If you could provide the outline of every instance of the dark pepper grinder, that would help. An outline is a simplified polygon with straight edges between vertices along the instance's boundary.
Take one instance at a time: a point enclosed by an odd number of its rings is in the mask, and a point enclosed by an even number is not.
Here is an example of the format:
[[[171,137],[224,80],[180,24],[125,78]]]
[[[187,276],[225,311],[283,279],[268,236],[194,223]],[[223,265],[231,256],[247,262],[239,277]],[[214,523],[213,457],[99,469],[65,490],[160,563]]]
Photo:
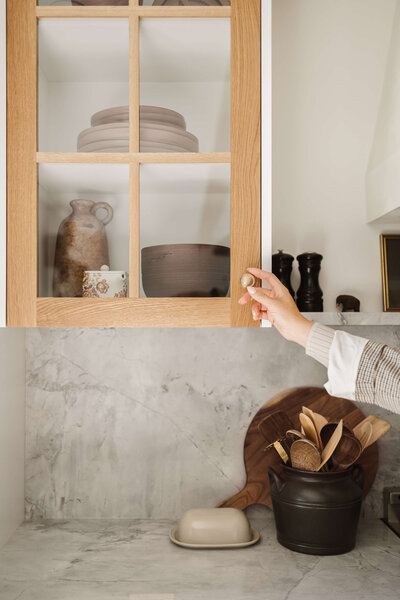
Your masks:
[[[318,281],[319,274],[321,267],[321,263],[323,256],[314,252],[306,252],[297,256],[301,278],[300,286],[297,292],[297,306],[301,312],[323,312],[323,294]]]
[[[295,293],[291,285],[291,279],[292,265],[294,257],[289,254],[285,253],[279,249],[277,253],[272,255],[272,271],[275,276],[282,282],[289,291],[293,298],[294,298]]]

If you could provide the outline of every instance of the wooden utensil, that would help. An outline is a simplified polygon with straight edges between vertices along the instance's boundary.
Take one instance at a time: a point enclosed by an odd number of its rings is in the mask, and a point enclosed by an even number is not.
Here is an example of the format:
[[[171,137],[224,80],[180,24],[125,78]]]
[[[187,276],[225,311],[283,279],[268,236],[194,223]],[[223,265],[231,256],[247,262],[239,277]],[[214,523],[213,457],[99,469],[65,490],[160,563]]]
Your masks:
[[[304,438],[305,439],[298,439],[292,443],[290,450],[291,467],[305,471],[319,471],[321,460],[321,455],[316,445],[308,439]]]
[[[360,442],[354,435],[350,435],[344,432],[336,448],[331,457],[333,470],[338,471],[346,470],[348,468],[356,462],[360,456],[362,451],[362,447]]]
[[[258,426],[259,430],[267,443],[267,445],[264,450],[267,450],[273,447],[285,464],[289,461],[289,446],[286,440],[286,432],[294,426],[288,416],[283,411],[277,411],[263,419]]]
[[[321,430],[320,434],[323,446],[324,445],[325,446],[328,442],[330,438],[335,430],[338,424],[338,420],[334,422],[330,422],[325,425]],[[353,430],[348,427],[344,424],[343,425],[343,433],[346,433],[350,435],[353,435]]]
[[[313,421],[315,428],[317,432],[319,444],[319,448],[322,452],[323,447],[320,435],[321,428],[328,423],[327,419],[323,416],[318,413],[311,410],[310,408],[303,406],[301,411],[306,415]]]
[[[343,420],[341,419],[335,429],[332,435],[327,443],[324,448],[321,454],[321,458],[322,460],[318,470],[321,470],[322,468],[327,462],[331,457],[337,446],[342,436],[343,428]]]
[[[391,426],[388,422],[374,415],[370,415],[367,417],[353,429],[354,434],[359,438],[360,432],[360,427],[366,422],[370,422],[373,429],[371,437],[366,447],[367,448],[374,443],[381,437],[387,433],[390,430]]]
[[[292,429],[291,429],[286,432],[286,439],[289,445],[290,446],[296,440],[304,438],[304,436],[300,431]]]
[[[283,463],[275,451],[264,452],[265,440],[258,428],[259,423],[268,415],[280,410],[284,411],[292,421],[295,429],[300,430],[299,414],[304,405],[316,412],[325,416],[328,420],[335,421],[343,417],[345,425],[352,429],[364,419],[364,415],[357,405],[346,399],[331,397],[324,388],[312,387],[301,387],[283,391],[264,404],[254,416],[246,434],[244,444],[244,462],[246,473],[246,482],[242,490],[221,503],[220,506],[233,507],[242,509],[254,504],[262,504],[272,509],[272,505],[269,483],[267,475],[267,469],[270,465],[279,475],[283,470]],[[364,496],[367,494],[375,478],[378,466],[378,451],[377,444],[372,444],[362,454],[358,462],[363,468],[365,476],[364,485]]]
[[[303,413],[299,413],[299,418],[301,425],[305,433],[305,436],[314,443],[317,449],[321,450],[320,445],[319,437],[313,422],[310,417]]]
[[[362,451],[366,448],[373,434],[373,428],[371,422],[367,421],[368,422],[361,423],[357,431],[357,432],[359,436],[358,438],[362,448]],[[354,429],[353,432],[354,434],[357,438],[357,436]]]

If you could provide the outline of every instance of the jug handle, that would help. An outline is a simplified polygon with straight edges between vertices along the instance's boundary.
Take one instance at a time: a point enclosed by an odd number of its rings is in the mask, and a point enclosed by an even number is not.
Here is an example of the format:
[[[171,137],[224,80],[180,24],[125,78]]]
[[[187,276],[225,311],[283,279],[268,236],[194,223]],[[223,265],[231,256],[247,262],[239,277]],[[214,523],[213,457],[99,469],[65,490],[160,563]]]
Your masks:
[[[108,203],[104,202],[96,202],[93,206],[91,210],[91,211],[94,215],[99,209],[104,209],[107,213],[106,217],[102,220],[103,219],[98,219],[104,224],[102,225],[106,225],[112,220],[113,216],[113,210],[111,206]]]
[[[363,489],[364,485],[364,471],[362,466],[358,464],[353,466],[352,474],[352,478],[361,489]]]
[[[272,467],[268,467],[268,469],[267,469],[269,477],[271,489],[276,489],[279,494],[283,489],[286,483],[286,482]]]

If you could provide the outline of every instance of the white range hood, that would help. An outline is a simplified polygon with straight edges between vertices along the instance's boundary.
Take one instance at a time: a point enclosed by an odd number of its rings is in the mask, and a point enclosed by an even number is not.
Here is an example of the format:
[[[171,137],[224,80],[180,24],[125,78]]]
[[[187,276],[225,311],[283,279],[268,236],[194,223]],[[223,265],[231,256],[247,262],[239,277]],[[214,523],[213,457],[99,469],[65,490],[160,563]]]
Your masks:
[[[366,181],[367,222],[377,221],[391,223],[400,221],[400,4],[398,0],[394,21],[381,100],[372,148],[367,172]]]

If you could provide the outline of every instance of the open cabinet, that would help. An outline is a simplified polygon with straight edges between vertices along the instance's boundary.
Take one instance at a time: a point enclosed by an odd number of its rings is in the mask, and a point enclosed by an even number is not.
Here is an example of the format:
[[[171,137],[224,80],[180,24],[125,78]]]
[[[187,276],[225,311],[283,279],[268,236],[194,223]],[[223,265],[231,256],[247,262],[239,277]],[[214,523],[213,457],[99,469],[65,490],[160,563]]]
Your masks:
[[[269,43],[270,3],[257,0],[233,0],[220,6],[153,6],[151,2],[128,1],[123,7],[104,2],[96,6],[61,5],[47,0],[7,2],[8,170],[7,325],[15,326],[255,326],[249,307],[239,306],[240,278],[248,266],[261,265],[261,12]],[[61,293],[55,282],[55,257],[58,226],[71,212],[70,201],[80,200],[111,205],[113,215],[106,229],[110,268],[130,275],[128,297],[79,297],[81,292]],[[269,181],[266,183],[264,254],[270,256]],[[199,283],[203,273],[189,272],[191,255],[211,277],[204,290]],[[266,123],[269,127],[269,89],[263,98]],[[111,217],[100,210],[94,214],[98,222]],[[269,144],[265,143],[264,163],[270,162]],[[153,131],[154,118],[168,119]],[[179,283],[192,276],[194,289]],[[264,65],[269,70],[269,48]]]

